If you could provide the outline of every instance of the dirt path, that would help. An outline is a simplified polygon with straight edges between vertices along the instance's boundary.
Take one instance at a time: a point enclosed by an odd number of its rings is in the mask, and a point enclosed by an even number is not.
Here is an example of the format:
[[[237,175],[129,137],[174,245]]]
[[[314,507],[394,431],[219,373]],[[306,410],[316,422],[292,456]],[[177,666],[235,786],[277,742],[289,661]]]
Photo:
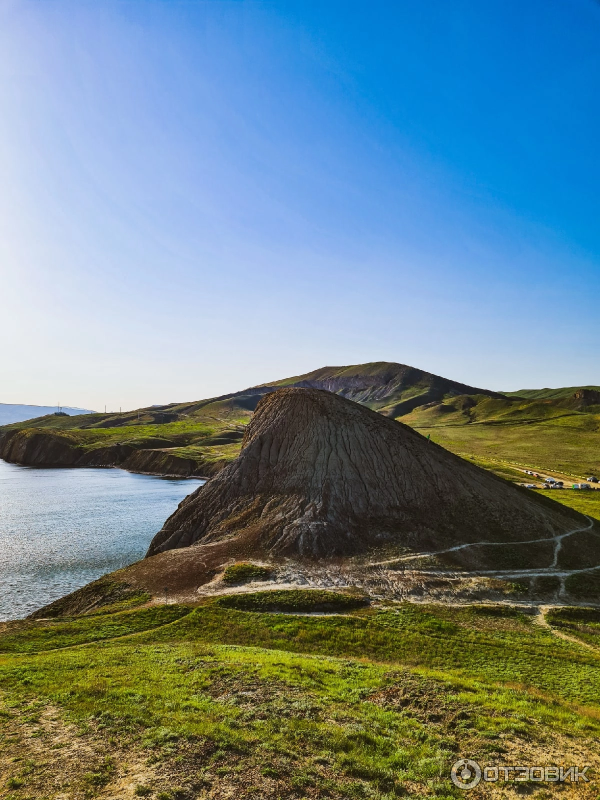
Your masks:
[[[573,636],[571,636],[551,626],[546,617],[546,613],[556,606],[538,606],[538,614],[532,619],[535,623],[551,632],[556,637],[573,644],[579,645],[595,653],[600,655],[600,650],[594,646]]]
[[[382,566],[391,563],[397,563],[422,558],[432,557],[458,551],[469,547],[484,546],[500,546],[555,542],[555,547],[553,559],[553,563],[550,568],[555,568],[557,564],[558,555],[561,548],[563,539],[574,534],[587,531],[593,527],[595,520],[585,514],[588,523],[586,526],[577,528],[555,536],[554,537],[540,538],[533,540],[526,540],[511,542],[491,542],[487,541],[475,542],[463,544],[437,551],[433,551],[415,555],[406,556],[379,562],[374,562],[369,566]]]

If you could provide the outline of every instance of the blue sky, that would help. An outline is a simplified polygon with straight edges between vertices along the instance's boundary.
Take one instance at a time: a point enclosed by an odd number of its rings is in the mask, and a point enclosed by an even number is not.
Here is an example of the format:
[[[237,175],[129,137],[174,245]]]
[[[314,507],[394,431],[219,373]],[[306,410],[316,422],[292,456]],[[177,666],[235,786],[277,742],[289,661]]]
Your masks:
[[[449,0],[235,2],[0,0],[0,334],[2,344],[0,402],[61,403],[103,409],[196,399],[328,365],[387,360],[408,363],[458,380],[495,389],[599,383],[600,161],[600,4],[592,1]]]

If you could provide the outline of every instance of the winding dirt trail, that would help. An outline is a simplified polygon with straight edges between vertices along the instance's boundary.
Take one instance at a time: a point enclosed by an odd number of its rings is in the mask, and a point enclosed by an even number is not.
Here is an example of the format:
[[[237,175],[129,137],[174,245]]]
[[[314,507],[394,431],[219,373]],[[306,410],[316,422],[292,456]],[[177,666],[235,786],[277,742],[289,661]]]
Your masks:
[[[465,549],[470,547],[483,546],[500,546],[555,542],[555,547],[552,565],[547,569],[551,569],[557,567],[558,555],[562,546],[563,539],[572,535],[589,530],[593,527],[595,520],[585,514],[588,523],[585,527],[576,528],[553,537],[539,538],[531,540],[526,540],[510,542],[493,542],[485,541],[466,543],[442,550],[429,552],[397,558],[379,562],[373,562],[371,566],[380,566],[388,564],[441,555]]]
[[[598,655],[600,655],[600,649],[576,637],[567,634],[551,626],[546,617],[546,613],[556,606],[546,606],[538,606],[538,614],[532,619],[536,624],[548,630],[556,637],[573,644],[581,646],[593,652]]]

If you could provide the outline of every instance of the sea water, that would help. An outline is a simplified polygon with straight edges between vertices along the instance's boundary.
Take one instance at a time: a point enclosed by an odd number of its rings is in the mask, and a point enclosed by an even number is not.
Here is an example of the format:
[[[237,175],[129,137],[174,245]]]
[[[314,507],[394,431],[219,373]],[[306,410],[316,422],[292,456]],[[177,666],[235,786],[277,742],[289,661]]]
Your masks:
[[[168,479],[134,474],[117,469],[79,468],[45,469],[21,467],[0,460],[0,621],[17,619],[107,573],[127,565],[143,557],[153,536],[185,497],[204,482],[197,479]]]

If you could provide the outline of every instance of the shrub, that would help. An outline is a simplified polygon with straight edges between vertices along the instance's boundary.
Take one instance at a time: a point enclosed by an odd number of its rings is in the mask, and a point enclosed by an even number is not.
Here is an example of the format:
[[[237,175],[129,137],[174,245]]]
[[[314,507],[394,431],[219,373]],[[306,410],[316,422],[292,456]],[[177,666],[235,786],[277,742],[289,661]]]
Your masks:
[[[272,576],[272,571],[266,567],[249,563],[238,563],[227,567],[223,576],[223,582],[227,584],[242,584],[254,581],[268,580]]]
[[[342,612],[360,607],[369,603],[369,599],[364,596],[355,596],[323,590],[275,590],[271,591],[237,595],[226,595],[218,598],[215,602],[218,606],[245,611],[272,612]]]
[[[528,593],[529,589],[528,585],[518,582],[508,582],[506,589],[508,593],[517,594],[524,594]]]

